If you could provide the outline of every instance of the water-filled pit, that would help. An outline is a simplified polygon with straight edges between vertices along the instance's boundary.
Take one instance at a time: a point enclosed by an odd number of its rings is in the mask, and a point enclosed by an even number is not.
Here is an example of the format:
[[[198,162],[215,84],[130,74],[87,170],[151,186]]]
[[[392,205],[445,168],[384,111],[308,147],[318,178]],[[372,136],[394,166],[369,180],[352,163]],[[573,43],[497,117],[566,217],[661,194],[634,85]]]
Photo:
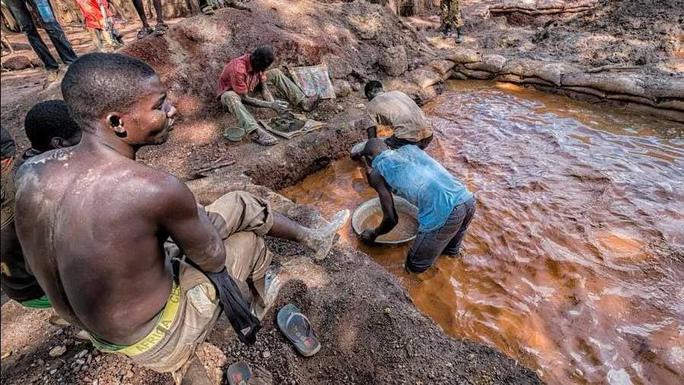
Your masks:
[[[477,211],[464,244],[466,253],[462,259],[441,257],[433,269],[417,277],[407,277],[402,268],[408,246],[375,248],[359,244],[349,226],[343,237],[400,278],[417,306],[436,321],[448,334],[491,344],[537,371],[548,384],[684,384],[684,149],[684,140],[661,135],[682,128],[675,123],[621,112],[502,83],[453,82],[446,93],[424,107],[439,137],[428,150],[477,195]],[[353,209],[375,195],[357,164],[345,158],[280,192],[299,203],[316,205],[327,216],[341,208]]]

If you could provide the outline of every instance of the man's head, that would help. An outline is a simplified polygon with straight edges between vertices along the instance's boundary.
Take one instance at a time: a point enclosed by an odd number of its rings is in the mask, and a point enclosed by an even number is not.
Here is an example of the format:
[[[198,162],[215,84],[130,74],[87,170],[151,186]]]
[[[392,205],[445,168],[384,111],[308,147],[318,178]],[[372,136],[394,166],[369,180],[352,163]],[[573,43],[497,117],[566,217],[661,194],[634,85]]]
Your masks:
[[[372,80],[367,83],[364,90],[366,96],[369,101],[373,99],[374,97],[383,92],[384,92],[383,86],[381,82],[374,80]]]
[[[113,53],[91,53],[82,56],[71,64],[61,84],[62,93],[71,113],[72,117],[86,133],[104,129],[106,133],[115,135],[123,141],[133,146],[161,143],[167,139],[175,109],[166,99],[166,91],[156,73],[147,63],[129,56]]]
[[[81,136],[81,131],[79,127],[69,114],[69,110],[65,102],[61,100],[49,100],[37,104],[30,109],[26,116],[24,125],[25,131],[33,149],[42,152],[64,147],[72,146],[79,143]]]
[[[369,158],[371,161],[377,156],[384,151],[388,150],[389,148],[385,142],[384,138],[370,138],[366,143],[360,155]]]
[[[275,56],[272,47],[268,46],[263,46],[256,48],[250,56],[250,61],[253,72],[262,72],[268,69],[268,67],[275,61]]]

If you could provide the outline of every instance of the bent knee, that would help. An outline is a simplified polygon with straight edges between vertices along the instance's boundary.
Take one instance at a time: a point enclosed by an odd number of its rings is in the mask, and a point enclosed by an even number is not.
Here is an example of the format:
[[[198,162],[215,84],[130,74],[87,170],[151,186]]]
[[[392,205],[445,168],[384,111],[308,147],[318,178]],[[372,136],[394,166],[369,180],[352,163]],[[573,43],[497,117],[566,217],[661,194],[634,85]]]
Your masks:
[[[223,104],[232,104],[236,103],[241,102],[241,96],[235,92],[233,91],[225,91],[221,96],[221,100]]]

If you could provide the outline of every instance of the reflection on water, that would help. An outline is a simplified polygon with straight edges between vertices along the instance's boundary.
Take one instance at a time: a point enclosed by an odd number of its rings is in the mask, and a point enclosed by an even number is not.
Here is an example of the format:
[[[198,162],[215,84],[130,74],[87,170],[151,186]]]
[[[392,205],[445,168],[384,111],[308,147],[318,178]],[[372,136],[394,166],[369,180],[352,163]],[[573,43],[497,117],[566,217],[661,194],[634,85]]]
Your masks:
[[[440,140],[428,150],[477,194],[478,209],[464,244],[467,255],[461,259],[441,257],[435,267],[418,277],[409,277],[401,270],[407,247],[384,249],[361,246],[348,228],[345,239],[372,255],[382,265],[400,277],[417,306],[441,325],[447,333],[493,345],[537,371],[549,384],[684,384],[684,140],[657,137],[677,124],[608,111],[568,99],[497,83],[455,82],[446,93],[425,107]],[[342,207],[353,208],[373,195],[360,169],[351,160],[342,160],[282,192],[299,203],[314,204],[328,215]]]

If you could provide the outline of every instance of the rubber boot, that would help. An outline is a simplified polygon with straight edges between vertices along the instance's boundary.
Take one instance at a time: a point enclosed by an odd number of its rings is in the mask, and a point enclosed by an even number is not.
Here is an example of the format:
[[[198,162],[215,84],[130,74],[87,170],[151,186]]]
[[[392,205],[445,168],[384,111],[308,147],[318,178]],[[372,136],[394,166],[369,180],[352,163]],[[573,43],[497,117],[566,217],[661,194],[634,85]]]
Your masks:
[[[455,40],[456,44],[459,44],[463,42],[463,39],[462,28],[460,27],[456,29],[456,36]]]
[[[448,38],[450,33],[451,27],[449,24],[446,24],[442,30],[442,33],[444,38]]]

